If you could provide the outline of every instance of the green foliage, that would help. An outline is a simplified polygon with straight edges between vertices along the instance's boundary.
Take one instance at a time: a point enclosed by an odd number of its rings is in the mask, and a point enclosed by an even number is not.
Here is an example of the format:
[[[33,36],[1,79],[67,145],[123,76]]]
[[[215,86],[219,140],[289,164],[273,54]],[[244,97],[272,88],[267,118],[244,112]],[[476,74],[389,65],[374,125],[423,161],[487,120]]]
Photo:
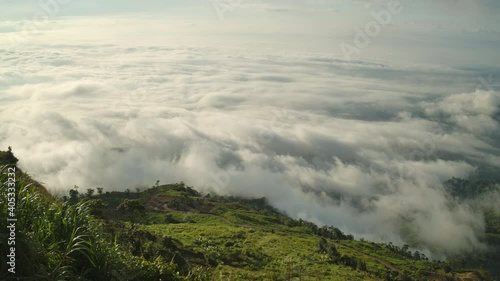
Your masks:
[[[475,271],[456,272],[460,268],[469,268],[496,258],[495,254],[453,259],[448,263],[431,262],[418,251],[412,252],[407,244],[401,247],[394,245],[360,241],[332,226],[318,226],[310,222],[292,219],[269,206],[265,198],[253,199],[212,195],[203,196],[198,192],[182,183],[158,186],[136,193],[126,192],[102,192],[103,188],[97,188],[98,197],[94,196],[94,189],[87,189],[87,198],[80,198],[77,187],[71,190],[68,202],[62,202],[35,188],[36,183],[22,173],[16,178],[17,194],[18,241],[17,246],[19,270],[17,277],[27,280],[138,280],[206,281],[214,280],[422,280],[430,276],[436,280],[445,280],[459,275],[476,280],[489,280]],[[487,216],[489,236],[493,240],[498,233],[497,228],[498,215],[492,213]],[[1,222],[5,224],[7,213],[6,188],[0,190]],[[6,175],[3,169],[0,178],[2,183],[6,183]],[[0,232],[1,242],[6,241],[6,233]],[[8,250],[3,242],[0,246],[2,253]],[[5,280],[5,269],[0,274],[0,279]]]
[[[90,214],[95,217],[100,218],[104,217],[103,216],[103,213],[104,209],[108,206],[100,199],[89,199],[87,203],[89,210]]]
[[[141,204],[139,200],[135,199],[126,199],[115,209],[119,212],[123,212],[127,217],[130,221],[135,222],[139,221],[143,215],[145,211],[145,207]]]
[[[73,205],[77,203],[78,201],[78,194],[79,194],[77,190],[75,189],[70,189],[69,194],[70,195],[69,198],[69,203]]]
[[[134,280],[161,280],[175,280],[174,271],[175,266],[156,260],[151,262],[139,257],[134,257],[125,251],[118,245],[113,245],[103,232],[101,224],[91,215],[92,211],[93,200],[79,202],[75,205],[59,202],[48,196],[35,191],[29,178],[19,172],[16,178],[16,196],[17,200],[16,211],[17,225],[16,248],[16,277],[25,280],[113,280],[117,272],[140,273]],[[0,193],[0,220],[5,224],[7,212],[6,188],[1,188]],[[7,228],[3,224],[1,236],[2,242],[0,248],[2,253],[7,253],[6,234],[2,231]],[[4,184],[7,180],[5,170],[1,168],[0,181]],[[0,277],[5,279],[6,270],[1,270]]]
[[[87,190],[86,196],[89,198],[91,198],[93,195],[95,191],[95,190],[90,188],[88,189]]]
[[[0,151],[0,165],[16,165],[19,160],[16,158],[12,152],[10,146],[8,151]]]

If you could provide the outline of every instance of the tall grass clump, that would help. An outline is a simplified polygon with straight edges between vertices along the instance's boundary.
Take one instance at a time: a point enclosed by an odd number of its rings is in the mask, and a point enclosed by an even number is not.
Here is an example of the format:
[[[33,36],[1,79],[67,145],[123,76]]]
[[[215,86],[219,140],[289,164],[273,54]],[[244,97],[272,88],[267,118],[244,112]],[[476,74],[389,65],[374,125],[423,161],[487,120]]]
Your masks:
[[[1,264],[0,280],[31,280],[35,281],[52,280],[93,280],[97,281],[124,280],[176,280],[175,266],[158,258],[153,261],[148,261],[141,257],[136,257],[123,250],[117,242],[113,243],[112,238],[106,235],[100,222],[92,216],[88,201],[83,201],[75,205],[64,203],[49,195],[38,192],[34,186],[36,183],[18,169],[16,175],[16,216],[17,220],[16,239],[16,274],[7,272],[6,263]],[[11,246],[7,245],[8,236],[6,223],[8,214],[7,193],[7,172],[8,166],[0,166],[0,181],[2,185],[0,192],[0,218],[2,226],[0,233],[0,252],[4,257]]]

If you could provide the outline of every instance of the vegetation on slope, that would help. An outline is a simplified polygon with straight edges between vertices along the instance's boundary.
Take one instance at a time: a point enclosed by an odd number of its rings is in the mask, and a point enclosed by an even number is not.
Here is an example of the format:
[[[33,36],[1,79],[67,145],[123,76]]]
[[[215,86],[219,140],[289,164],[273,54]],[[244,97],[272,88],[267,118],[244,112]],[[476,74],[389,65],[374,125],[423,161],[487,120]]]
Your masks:
[[[10,274],[2,263],[0,280],[232,280],[454,280],[489,280],[485,273],[457,263],[432,262],[420,253],[410,251],[408,247],[354,240],[351,236],[332,226],[318,226],[310,222],[290,218],[268,205],[265,198],[250,199],[204,195],[183,184],[158,185],[143,191],[106,192],[101,188],[87,189],[85,193],[74,187],[63,200],[50,196],[43,187],[17,168],[16,175],[16,216],[18,220],[16,242],[16,274]],[[0,179],[4,186],[8,181],[7,168],[16,166],[8,151],[0,154],[3,166]],[[3,187],[0,191],[0,218],[4,225],[8,216],[7,189]],[[6,226],[2,225],[0,236],[0,250],[3,257],[8,251]],[[492,215],[492,225],[496,225],[496,217]]]
[[[151,261],[128,253],[122,247],[104,234],[102,223],[91,215],[91,205],[89,201],[83,201],[75,205],[64,203],[46,194],[38,192],[33,181],[17,168],[16,177],[16,199],[15,216],[17,220],[15,245],[7,245],[8,233],[4,232],[8,206],[6,200],[1,200],[0,205],[2,226],[0,250],[3,256],[10,252],[10,247],[15,247],[15,274],[7,272],[6,263],[2,263],[0,275],[2,280],[118,280],[120,276],[126,276],[134,274],[138,280],[175,280],[174,266],[164,261],[159,257]],[[5,184],[8,165],[1,168],[0,181]],[[6,198],[6,188],[1,188],[0,195],[2,199]]]

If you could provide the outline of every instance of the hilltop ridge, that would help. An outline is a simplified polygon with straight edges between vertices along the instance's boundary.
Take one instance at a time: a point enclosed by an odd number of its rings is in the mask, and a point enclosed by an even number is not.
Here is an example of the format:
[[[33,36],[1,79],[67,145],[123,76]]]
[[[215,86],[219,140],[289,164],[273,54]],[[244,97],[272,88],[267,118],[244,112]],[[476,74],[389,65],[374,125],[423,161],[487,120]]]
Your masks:
[[[20,272],[16,277],[6,275],[3,269],[0,275],[7,280],[67,280],[176,280],[275,280],[493,280],[484,270],[460,268],[456,264],[430,260],[419,251],[410,251],[408,245],[399,247],[391,243],[385,244],[359,240],[333,226],[322,226],[300,219],[293,219],[269,205],[265,198],[245,198],[202,194],[194,188],[181,183],[152,186],[144,190],[108,191],[98,187],[96,195],[94,189],[90,188],[84,193],[72,188],[67,197],[57,199],[48,194],[44,187],[19,170],[19,174],[16,178],[20,227],[19,231],[23,242],[20,247],[23,253],[18,263]],[[16,166],[8,152],[0,152],[1,165]],[[6,181],[4,172],[1,181]],[[2,243],[2,252],[7,249]],[[3,200],[0,207],[6,207]],[[2,198],[6,195],[2,189]],[[2,218],[6,215],[2,209]]]

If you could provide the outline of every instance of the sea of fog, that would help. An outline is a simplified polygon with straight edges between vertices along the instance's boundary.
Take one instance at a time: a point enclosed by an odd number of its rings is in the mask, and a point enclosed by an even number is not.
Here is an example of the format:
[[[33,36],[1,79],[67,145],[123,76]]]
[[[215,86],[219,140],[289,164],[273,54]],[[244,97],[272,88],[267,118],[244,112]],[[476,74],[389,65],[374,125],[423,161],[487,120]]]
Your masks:
[[[352,60],[323,53],[269,51],[265,52],[213,47],[149,44],[124,47],[120,44],[57,44],[53,42],[0,49],[0,143],[4,149],[11,145],[22,169],[47,186],[52,193],[63,194],[75,185],[85,188],[104,187],[105,191],[132,189],[139,186],[152,186],[158,180],[163,184],[183,181],[201,191],[252,197],[266,197],[272,205],[292,216],[321,224],[330,224],[356,236],[379,241],[405,242],[404,230],[428,249],[439,248],[449,253],[482,246],[478,238],[484,230],[482,215],[466,204],[457,204],[443,190],[442,183],[453,177],[494,178],[500,166],[500,150],[498,70],[436,66],[401,62],[397,64],[382,61]]]

